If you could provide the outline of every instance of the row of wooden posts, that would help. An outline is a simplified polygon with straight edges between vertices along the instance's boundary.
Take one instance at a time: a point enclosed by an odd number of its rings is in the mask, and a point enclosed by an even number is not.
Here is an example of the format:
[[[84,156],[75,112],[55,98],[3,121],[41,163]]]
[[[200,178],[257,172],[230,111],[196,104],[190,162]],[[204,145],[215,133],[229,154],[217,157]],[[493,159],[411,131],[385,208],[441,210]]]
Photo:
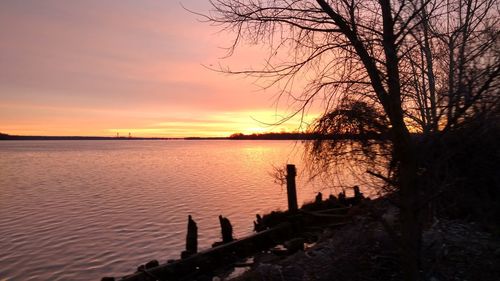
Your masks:
[[[180,276],[203,268],[203,266],[218,264],[224,260],[224,254],[239,255],[243,257],[257,251],[274,246],[281,240],[288,238],[292,233],[290,223],[285,223],[271,229],[263,230],[251,236],[238,240],[234,240],[232,225],[228,218],[219,215],[219,220],[221,231],[222,241],[214,243],[211,249],[198,253],[198,226],[190,214],[188,218],[185,250],[181,252],[181,260],[171,261],[168,263],[160,265],[156,260],[151,261],[143,265],[139,266],[136,273],[122,278],[122,281],[170,280],[175,280]],[[294,213],[298,211],[296,187],[296,170],[295,165],[289,164],[286,168],[287,172],[286,179],[288,203],[288,209],[290,213]],[[115,277],[104,277],[100,281],[114,281]],[[257,225],[262,220],[257,214]]]
[[[220,266],[226,265],[236,258],[243,258],[260,251],[268,249],[293,238],[301,231],[302,225],[297,202],[296,183],[296,166],[290,163],[286,168],[286,181],[288,205],[288,220],[269,229],[262,222],[262,217],[257,214],[257,219],[254,223],[256,234],[238,240],[234,240],[232,226],[228,218],[219,215],[222,241],[214,243],[210,249],[198,253],[198,227],[190,214],[188,218],[185,250],[181,252],[181,259],[171,261],[160,265],[158,261],[154,260],[138,267],[137,272],[119,279],[123,281],[177,280],[184,279],[192,274],[209,271]],[[311,216],[309,220],[334,219],[336,223],[344,224],[345,216],[336,214],[327,214],[323,212],[317,214],[301,210],[300,214]],[[348,200],[352,199],[359,200],[363,196],[355,186],[355,197],[345,199],[345,193],[339,194],[339,199]],[[115,277],[104,277],[100,281],[114,281]],[[316,202],[322,202],[322,196],[320,192],[316,198]],[[341,211],[347,208],[338,208],[333,211]]]
[[[286,179],[287,187],[288,209],[291,214],[298,211],[297,195],[296,190],[296,167],[292,164],[287,164],[287,171]],[[193,219],[191,215],[188,215],[187,233],[185,250],[181,254],[181,258],[186,258],[198,252],[198,244],[197,240],[198,236],[198,230],[196,222]],[[233,229],[230,220],[226,217],[219,215],[219,220],[221,231],[222,241],[216,242],[212,245],[214,247],[232,242],[234,240],[233,235]],[[257,223],[254,222],[256,230],[258,227],[261,217],[257,213]]]

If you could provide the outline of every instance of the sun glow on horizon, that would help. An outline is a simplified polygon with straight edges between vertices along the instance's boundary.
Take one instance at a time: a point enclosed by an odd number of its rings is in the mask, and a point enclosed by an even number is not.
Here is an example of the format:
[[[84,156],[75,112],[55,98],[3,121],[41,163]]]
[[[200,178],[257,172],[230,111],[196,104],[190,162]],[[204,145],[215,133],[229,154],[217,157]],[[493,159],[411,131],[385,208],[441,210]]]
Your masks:
[[[141,137],[227,137],[236,133],[251,134],[277,132],[287,132],[304,131],[307,127],[308,122],[312,122],[316,115],[309,115],[301,121],[299,117],[295,117],[285,123],[280,124],[281,119],[274,112],[264,111],[256,112],[231,112],[221,113],[207,117],[203,120],[200,119],[176,121],[166,121],[153,124],[143,128],[113,128],[105,130],[108,135],[112,135],[117,133],[121,136],[126,136],[130,133],[132,136]]]
[[[0,132],[13,135],[68,136],[123,136],[152,137],[226,137],[235,133],[290,132],[304,130],[316,115],[312,113],[301,123],[298,117],[279,125],[290,112],[278,112],[273,90],[262,90],[254,81],[209,70],[202,65],[218,65],[223,52],[220,48],[231,42],[231,36],[215,28],[197,21],[197,17],[183,9],[179,3],[167,1],[161,2],[147,0],[139,2],[106,2],[91,0],[83,2],[53,1],[27,1],[2,2],[0,12],[0,37],[7,40],[0,40]],[[238,68],[261,64],[265,51],[259,46],[249,46],[238,50],[238,54],[222,64]],[[205,6],[193,0],[183,0],[183,5],[207,10],[208,1]],[[289,108],[287,104],[280,104],[285,108]]]
[[[36,122],[26,122],[9,126],[4,126],[0,132],[13,135],[65,136],[92,136],[113,137],[118,135],[122,137],[128,137],[129,133],[133,137],[162,137],[171,138],[194,137],[227,137],[235,133],[252,134],[276,132],[289,132],[304,131],[317,115],[309,114],[301,118],[297,116],[284,123],[279,123],[286,114],[277,114],[273,111],[261,111],[219,112],[209,114],[189,115],[180,117],[166,116],[159,116],[154,118],[158,122],[136,122],[130,126],[107,126],[109,125],[123,123],[114,119],[120,119],[120,115],[115,116],[111,115],[107,116],[106,120],[88,119],[77,120],[73,125],[62,122],[52,124],[48,121],[44,127],[39,127]]]

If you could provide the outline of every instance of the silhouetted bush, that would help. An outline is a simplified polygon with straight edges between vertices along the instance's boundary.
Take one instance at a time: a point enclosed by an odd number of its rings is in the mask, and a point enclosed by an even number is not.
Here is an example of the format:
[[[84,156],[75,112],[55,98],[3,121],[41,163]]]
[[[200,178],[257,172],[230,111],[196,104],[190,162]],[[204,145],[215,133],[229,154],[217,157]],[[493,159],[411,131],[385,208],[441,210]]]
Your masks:
[[[500,226],[498,219],[500,215],[500,183],[499,162],[500,150],[498,145],[500,138],[500,130],[497,117],[488,117],[474,120],[458,129],[447,133],[441,137],[437,136],[422,141],[419,150],[421,167],[419,180],[422,191],[436,214],[450,218],[468,219],[482,222],[498,230]]]

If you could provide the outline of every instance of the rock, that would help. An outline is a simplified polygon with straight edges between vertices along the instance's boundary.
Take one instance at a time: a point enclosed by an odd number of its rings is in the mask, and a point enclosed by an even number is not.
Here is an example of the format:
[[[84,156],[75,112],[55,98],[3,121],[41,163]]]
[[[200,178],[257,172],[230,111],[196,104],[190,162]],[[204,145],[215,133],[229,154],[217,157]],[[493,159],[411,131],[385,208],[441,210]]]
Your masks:
[[[283,279],[289,281],[299,281],[304,280],[304,270],[297,266],[288,266],[283,269]]]
[[[495,257],[500,258],[500,248],[499,248],[494,251],[494,255]]]
[[[304,242],[305,242],[303,238],[296,238],[289,240],[284,243],[285,248],[287,249],[289,254],[294,253],[300,250],[304,251]]]
[[[159,262],[156,260],[153,260],[149,261],[149,262],[145,264],[145,269],[148,269],[159,266]]]
[[[261,280],[282,280],[281,275],[282,270],[281,266],[277,265],[269,264],[261,264],[257,266],[256,270],[255,270],[260,277]]]
[[[181,259],[184,259],[189,257],[193,255],[194,253],[190,251],[184,250],[186,251],[182,251],[181,254]]]

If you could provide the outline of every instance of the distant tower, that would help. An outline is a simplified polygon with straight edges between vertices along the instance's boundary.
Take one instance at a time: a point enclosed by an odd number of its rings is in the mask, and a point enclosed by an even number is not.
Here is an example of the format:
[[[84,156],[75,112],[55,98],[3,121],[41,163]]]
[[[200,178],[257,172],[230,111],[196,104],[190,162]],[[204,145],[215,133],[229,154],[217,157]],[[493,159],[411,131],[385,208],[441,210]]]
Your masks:
[[[117,138],[119,138],[119,132],[117,132],[116,135]]]
[[[132,138],[130,131],[128,137],[128,138]]]

